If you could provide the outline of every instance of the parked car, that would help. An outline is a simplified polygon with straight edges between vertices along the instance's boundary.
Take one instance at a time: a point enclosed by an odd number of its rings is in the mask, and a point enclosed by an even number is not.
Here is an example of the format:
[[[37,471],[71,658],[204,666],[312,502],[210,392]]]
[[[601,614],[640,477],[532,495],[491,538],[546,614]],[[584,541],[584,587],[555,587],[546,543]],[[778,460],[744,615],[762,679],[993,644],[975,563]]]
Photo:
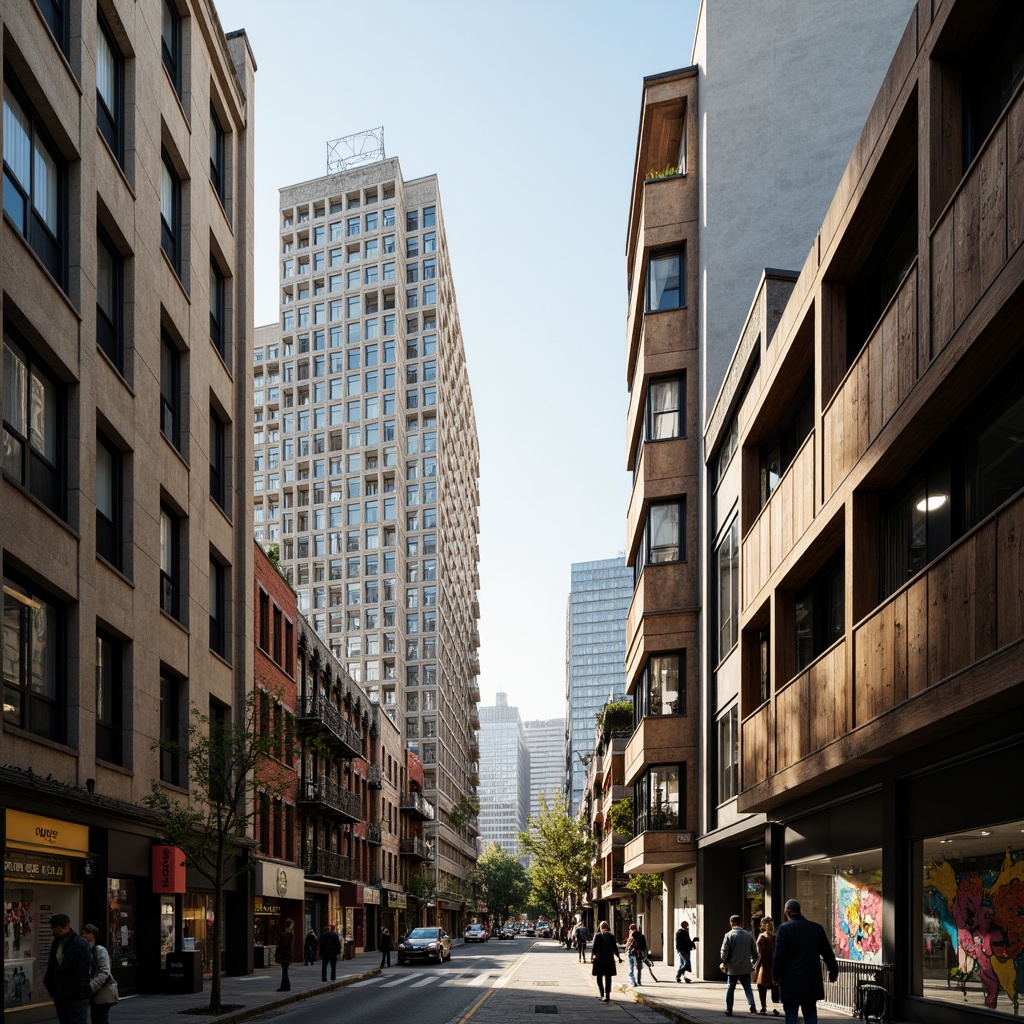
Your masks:
[[[451,939],[440,927],[420,927],[412,929],[402,942],[397,946],[397,960],[400,965],[416,960],[443,962],[451,959]]]
[[[516,938],[516,931],[511,927],[506,926],[498,930],[497,935],[498,940],[512,940]]]
[[[490,936],[486,928],[480,924],[472,924],[467,926],[464,932],[464,942],[487,942]]]
[[[535,927],[531,922],[526,925],[525,935],[528,937],[536,937],[536,931]]]
[[[553,932],[550,925],[545,924],[539,928],[537,935],[541,938],[553,938]]]

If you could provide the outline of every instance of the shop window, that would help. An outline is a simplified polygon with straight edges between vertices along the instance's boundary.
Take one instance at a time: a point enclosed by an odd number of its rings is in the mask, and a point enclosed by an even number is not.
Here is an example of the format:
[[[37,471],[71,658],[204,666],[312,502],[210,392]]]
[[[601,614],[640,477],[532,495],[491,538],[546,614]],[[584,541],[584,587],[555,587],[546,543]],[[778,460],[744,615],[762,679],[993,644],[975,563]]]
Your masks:
[[[1017,981],[1024,971],[1024,880],[1024,819],[998,825],[991,825],[923,840],[921,855],[914,854],[911,863],[923,865],[923,875],[918,875],[921,897],[920,944],[914,949],[914,995],[974,1009],[1016,1014],[1018,995]]]
[[[126,878],[107,878],[108,906],[108,937],[107,942],[111,958],[116,967],[135,967],[138,958],[137,945],[138,928],[137,913],[137,893],[135,880]]]

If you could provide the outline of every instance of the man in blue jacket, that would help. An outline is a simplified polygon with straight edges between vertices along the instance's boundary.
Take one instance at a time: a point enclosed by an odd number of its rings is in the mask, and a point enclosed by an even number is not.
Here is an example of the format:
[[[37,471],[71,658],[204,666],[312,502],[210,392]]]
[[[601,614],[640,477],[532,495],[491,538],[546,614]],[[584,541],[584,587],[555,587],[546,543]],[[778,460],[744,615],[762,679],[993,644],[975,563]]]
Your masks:
[[[53,938],[43,984],[53,1000],[55,1011],[60,1024],[87,1024],[90,1000],[90,974],[92,963],[92,952],[88,942],[71,928],[69,917],[61,912],[51,916],[49,923]]]
[[[785,922],[778,928],[771,975],[780,985],[786,1024],[797,1024],[800,1011],[806,1024],[817,1024],[817,1000],[825,998],[820,963],[824,959],[830,982],[834,982],[838,976],[838,963],[822,925],[802,917],[800,903],[792,898],[785,905]]]

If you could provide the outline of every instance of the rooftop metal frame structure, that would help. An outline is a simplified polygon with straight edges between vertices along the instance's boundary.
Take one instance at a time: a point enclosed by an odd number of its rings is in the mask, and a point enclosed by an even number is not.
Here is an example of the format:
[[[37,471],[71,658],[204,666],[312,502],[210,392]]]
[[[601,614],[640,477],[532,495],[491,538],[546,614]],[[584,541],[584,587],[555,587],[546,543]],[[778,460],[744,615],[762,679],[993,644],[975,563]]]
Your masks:
[[[384,127],[380,126],[335,139],[327,142],[327,171],[329,175],[347,171],[355,167],[385,159],[384,134]]]

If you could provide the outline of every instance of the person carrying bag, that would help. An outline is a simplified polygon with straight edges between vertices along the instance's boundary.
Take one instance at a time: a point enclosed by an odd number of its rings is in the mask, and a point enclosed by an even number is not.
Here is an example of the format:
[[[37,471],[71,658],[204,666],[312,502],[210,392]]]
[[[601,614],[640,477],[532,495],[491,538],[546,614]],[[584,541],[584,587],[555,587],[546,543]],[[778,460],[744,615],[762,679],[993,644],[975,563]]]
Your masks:
[[[99,930],[96,925],[86,924],[82,930],[82,935],[90,943],[92,954],[92,965],[90,975],[90,999],[92,1024],[108,1024],[110,1007],[119,1001],[119,993],[116,980],[112,974],[109,953],[99,942]]]

